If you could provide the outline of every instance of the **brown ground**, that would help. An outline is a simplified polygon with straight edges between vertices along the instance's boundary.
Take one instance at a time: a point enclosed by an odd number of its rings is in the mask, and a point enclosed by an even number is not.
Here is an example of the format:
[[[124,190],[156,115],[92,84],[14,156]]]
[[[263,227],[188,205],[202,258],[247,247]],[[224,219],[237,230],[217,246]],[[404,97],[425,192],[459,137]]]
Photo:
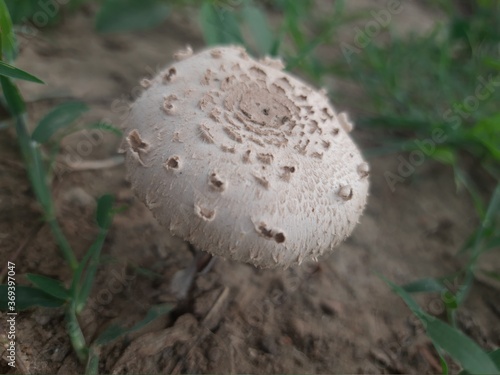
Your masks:
[[[104,373],[150,373],[163,372],[186,373],[435,373],[440,370],[435,353],[418,324],[403,303],[378,277],[377,272],[400,284],[422,277],[441,276],[457,270],[463,262],[454,255],[478,221],[466,192],[456,193],[452,172],[427,161],[407,184],[399,184],[394,194],[387,186],[382,173],[398,169],[396,155],[372,160],[371,195],[364,215],[353,236],[332,255],[321,258],[320,262],[286,270],[258,270],[248,265],[219,260],[212,270],[197,280],[192,303],[178,307],[168,316],[161,318],[142,330],[103,349],[99,370]],[[141,319],[152,304],[177,301],[169,291],[169,282],[173,274],[190,262],[190,255],[181,241],[172,238],[157,224],[144,206],[134,198],[124,177],[124,167],[120,166],[108,169],[63,173],[53,186],[59,218],[71,243],[81,258],[97,232],[93,223],[94,198],[108,192],[115,194],[120,204],[129,204],[129,209],[117,215],[104,247],[104,260],[88,307],[81,318],[86,337],[90,341],[111,322],[130,324]],[[158,30],[145,33],[100,36],[92,31],[92,12],[80,11],[54,30],[46,31],[25,43],[17,64],[47,81],[47,85],[22,84],[32,123],[55,104],[71,98],[88,102],[93,109],[85,122],[107,119],[118,125],[123,119],[123,105],[137,94],[139,80],[170,61],[173,52],[188,43],[197,48],[203,45],[194,20],[177,16]],[[34,233],[41,219],[27,180],[12,131],[0,132],[0,270],[8,260],[16,263],[18,281],[28,271],[69,281],[69,273],[46,226]],[[38,308],[22,313],[18,318],[18,372],[71,374],[84,370],[73,353],[65,330],[63,311]],[[474,291],[459,314],[459,322],[466,332],[487,349],[500,345],[498,289],[484,283],[476,283]],[[428,11],[410,5],[394,22],[403,32],[410,26],[428,28],[430,23]],[[95,135],[91,153],[82,159],[102,159],[115,155],[119,141],[114,135]],[[64,139],[65,160],[75,160],[90,143],[83,133]],[[439,298],[429,296],[419,299],[426,310],[438,315],[443,312]],[[370,133],[358,129],[353,135],[361,147],[369,146]],[[5,353],[1,353],[0,373],[13,373],[4,361]],[[15,251],[27,238],[30,242],[18,255]],[[352,38],[347,29],[345,38]]]

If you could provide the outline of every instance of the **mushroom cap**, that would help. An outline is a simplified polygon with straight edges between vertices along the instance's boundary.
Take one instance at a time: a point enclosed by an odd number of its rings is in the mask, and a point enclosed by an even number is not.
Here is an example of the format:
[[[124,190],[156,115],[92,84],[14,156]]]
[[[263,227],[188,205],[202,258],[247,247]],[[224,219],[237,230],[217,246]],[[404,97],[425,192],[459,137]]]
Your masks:
[[[125,133],[126,166],[133,190],[153,213],[159,222],[169,228],[173,235],[181,237],[200,249],[233,260],[251,263],[261,268],[287,267],[307,259],[314,259],[340,243],[351,234],[365,206],[369,186],[368,177],[369,167],[348,134],[353,128],[345,113],[336,114],[323,91],[316,91],[300,80],[283,71],[282,61],[266,58],[256,62],[240,47],[229,46],[208,49],[191,56],[190,51],[175,54],[179,60],[151,80],[144,83],[145,90],[132,106]]]

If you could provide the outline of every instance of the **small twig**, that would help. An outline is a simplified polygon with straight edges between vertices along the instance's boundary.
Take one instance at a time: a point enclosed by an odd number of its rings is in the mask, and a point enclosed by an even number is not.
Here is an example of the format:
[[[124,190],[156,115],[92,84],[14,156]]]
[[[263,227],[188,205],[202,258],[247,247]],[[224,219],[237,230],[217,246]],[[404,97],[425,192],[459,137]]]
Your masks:
[[[181,367],[186,360],[191,354],[192,352],[209,333],[213,332],[210,330],[214,328],[214,318],[218,314],[220,314],[222,306],[223,306],[229,294],[229,288],[226,286],[221,292],[214,303],[209,311],[205,316],[200,325],[205,328],[196,338],[196,339],[187,353],[182,358],[178,360],[171,373],[180,373],[182,368]],[[218,319],[215,322],[218,323]]]
[[[22,357],[21,353],[18,346],[16,344],[16,359],[15,359],[17,366],[22,374],[30,374],[31,372],[28,367],[23,358]]]
[[[228,297],[229,293],[229,289],[226,285],[224,288],[217,298],[217,299],[211,308],[202,321],[202,325],[210,330],[214,328],[219,322],[221,320],[216,318],[221,315],[221,311]]]
[[[123,156],[115,156],[110,158],[101,160],[87,160],[76,162],[71,162],[65,161],[64,163],[71,171],[75,171],[94,170],[112,168],[117,166],[123,164],[124,160]]]
[[[427,346],[422,346],[418,349],[420,353],[424,358],[438,374],[439,373],[443,370],[442,369],[440,364],[437,360],[432,354],[429,350]]]
[[[44,225],[44,223],[39,223],[39,224],[32,228],[25,239],[12,255],[10,261],[13,262],[16,260],[19,255],[29,244],[36,236],[41,229]],[[0,274],[0,283],[2,283],[6,275],[8,270],[7,267],[7,263]]]

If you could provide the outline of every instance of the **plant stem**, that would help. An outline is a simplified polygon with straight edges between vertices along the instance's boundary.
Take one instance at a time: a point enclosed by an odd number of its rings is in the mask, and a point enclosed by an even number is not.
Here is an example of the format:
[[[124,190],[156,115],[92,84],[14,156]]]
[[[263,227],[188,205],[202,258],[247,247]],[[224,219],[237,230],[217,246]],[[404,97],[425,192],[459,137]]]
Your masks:
[[[89,352],[87,345],[76,315],[73,302],[72,304],[71,302],[66,311],[67,329],[70,340],[80,362],[85,363],[87,360]]]
[[[55,218],[51,218],[47,221],[52,231],[54,238],[55,238],[64,257],[70,266],[73,272],[78,268],[78,262],[74,254],[70,245],[62,231],[61,227]]]
[[[26,163],[27,170],[30,181],[38,201],[42,207],[45,218],[50,227],[63,256],[70,266],[73,272],[78,268],[78,262],[73,252],[71,247],[63,233],[55,217],[55,208],[48,183],[46,178],[47,174],[42,161],[42,157],[40,151],[36,142],[32,141],[28,133],[24,119],[22,115],[16,115],[16,131],[20,145],[21,150]]]

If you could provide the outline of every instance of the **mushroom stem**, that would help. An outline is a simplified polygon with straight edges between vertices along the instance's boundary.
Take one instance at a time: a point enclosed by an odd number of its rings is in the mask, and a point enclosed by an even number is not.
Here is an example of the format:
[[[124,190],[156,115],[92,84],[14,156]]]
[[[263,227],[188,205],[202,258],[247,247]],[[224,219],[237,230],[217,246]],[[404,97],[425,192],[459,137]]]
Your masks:
[[[194,259],[193,260],[196,264],[196,270],[198,274],[204,274],[209,272],[213,266],[215,262],[215,257],[212,256],[212,254],[201,251],[197,249],[193,245],[189,243],[188,246],[190,251],[193,255]]]
[[[209,272],[215,262],[215,257],[208,253],[203,252],[195,248],[192,244],[188,243],[188,249],[193,254],[193,258],[189,266],[176,272],[171,280],[170,287],[171,292],[180,300],[188,299],[192,291],[192,287],[197,275]]]

